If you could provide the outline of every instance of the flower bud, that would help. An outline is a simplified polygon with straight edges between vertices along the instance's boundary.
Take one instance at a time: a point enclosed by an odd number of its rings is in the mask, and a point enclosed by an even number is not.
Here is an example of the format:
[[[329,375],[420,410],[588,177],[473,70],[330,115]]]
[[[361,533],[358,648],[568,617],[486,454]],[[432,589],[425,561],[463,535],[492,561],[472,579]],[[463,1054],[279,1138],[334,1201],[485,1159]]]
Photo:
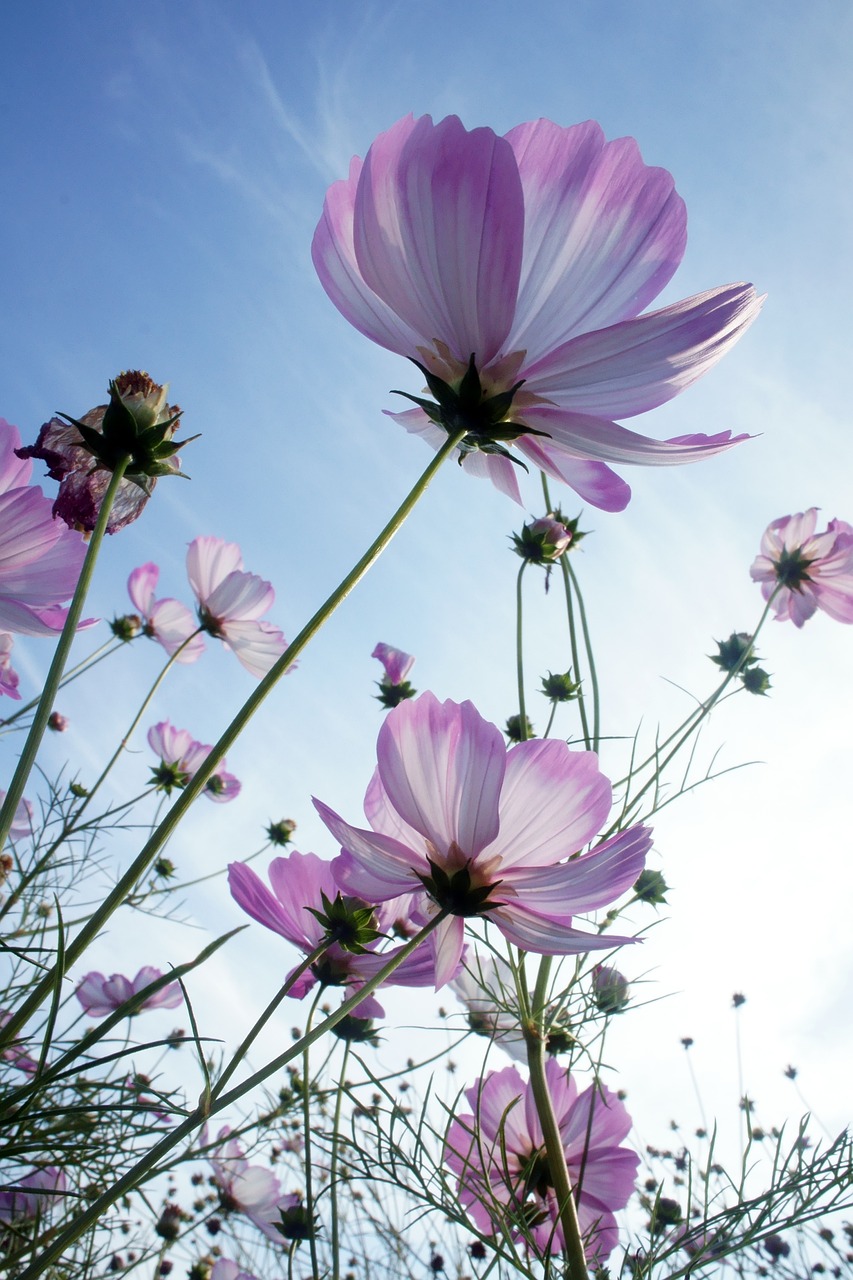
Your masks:
[[[744,688],[754,695],[766,695],[771,686],[769,674],[762,668],[755,666],[741,671],[740,678]]]
[[[572,532],[551,513],[523,526],[521,534],[512,534],[514,552],[527,562],[535,564],[548,564],[557,560],[568,550],[572,540]]]
[[[277,822],[273,822],[266,828],[266,832],[268,839],[272,844],[283,847],[289,844],[297,825],[293,820],[287,819],[282,819]]]
[[[669,891],[669,887],[661,873],[653,870],[644,870],[632,888],[636,899],[653,905],[658,905],[666,902],[665,894]]]
[[[746,632],[731,633],[727,640],[714,642],[718,645],[718,655],[709,655],[711,661],[720,667],[723,671],[728,672],[748,667],[758,661],[757,655],[752,653],[747,657],[754,638]]]
[[[47,727],[54,732],[63,732],[67,730],[69,723],[68,718],[54,710],[48,718]]]
[[[129,614],[114,619],[109,625],[114,636],[123,642],[127,643],[136,637],[142,629],[142,620],[137,614]]]
[[[613,1014],[621,1012],[629,1003],[629,983],[622,973],[615,968],[596,964],[593,970],[592,988],[593,998],[598,1009],[605,1014]]]
[[[535,736],[533,726],[530,720],[525,716],[523,726],[520,716],[516,714],[509,717],[506,723],[504,732],[510,742],[516,743],[528,740]]]
[[[580,683],[572,680],[571,675],[571,669],[564,673],[550,673],[542,679],[542,694],[555,703],[562,703],[571,701],[577,698],[580,688]]]

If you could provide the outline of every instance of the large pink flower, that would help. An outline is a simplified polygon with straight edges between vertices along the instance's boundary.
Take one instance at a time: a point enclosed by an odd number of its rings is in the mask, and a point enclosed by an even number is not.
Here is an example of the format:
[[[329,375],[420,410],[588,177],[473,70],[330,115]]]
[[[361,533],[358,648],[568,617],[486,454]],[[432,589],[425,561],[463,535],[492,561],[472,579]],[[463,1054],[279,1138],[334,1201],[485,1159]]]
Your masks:
[[[652,839],[647,827],[633,827],[578,857],[606,821],[611,805],[611,787],[592,752],[572,751],[560,740],[529,740],[506,750],[500,729],[484,720],[471,703],[440,702],[429,692],[390,711],[378,736],[376,772],[366,794],[365,811],[372,830],[353,827],[319,801],[313,803],[344,851],[334,864],[335,879],[348,891],[375,902],[414,891],[424,917],[442,906],[451,912],[435,933],[436,987],[452,978],[461,957],[465,918],[476,916],[492,921],[513,944],[544,954],[568,954],[608,948],[627,939],[575,929],[571,917],[611,903],[635,882]]]
[[[253,574],[245,572],[239,546],[215,537],[198,537],[189,544],[187,566],[190,584],[198,600],[200,621],[204,630],[222,640],[251,674],[260,678],[268,672],[287,647],[283,633],[271,624],[259,619],[274,603],[275,593],[270,583]]]
[[[838,621],[853,624],[853,526],[837,519],[830,521],[826,530],[816,534],[817,508],[810,508],[806,512],[780,518],[772,522],[762,536],[761,553],[750,568],[752,580],[760,582],[763,598],[768,601],[774,595],[772,608],[778,620],[791,620],[799,628],[819,608]]]
[[[268,872],[272,893],[249,865],[238,863],[229,864],[229,887],[236,902],[255,920],[286,939],[307,955],[315,949],[327,933],[314,912],[324,912],[324,898],[333,903],[340,891],[330,864],[312,853],[303,854],[293,850],[288,856],[272,859]],[[325,985],[347,986],[350,993],[356,991],[400,951],[401,947],[380,950],[376,939],[359,954],[333,942],[316,965],[300,977],[291,989],[290,996],[302,999],[318,980]],[[427,986],[434,981],[432,957],[427,949],[421,947],[404,960],[388,981],[388,985]],[[389,901],[376,911],[375,928],[384,935],[392,933],[401,911],[407,905]],[[382,1016],[385,1010],[374,1000],[364,1001],[355,1012],[358,1017]],[[368,905],[360,901],[355,906]]]
[[[197,633],[200,629],[189,608],[173,598],[155,599],[155,593],[159,577],[159,568],[155,563],[149,562],[132,571],[128,580],[128,592],[132,602],[141,616],[143,634],[157,641],[169,655],[177,654],[176,661],[186,664],[194,662],[205,649],[203,637]]]
[[[27,635],[55,635],[64,624],[68,611],[58,606],[73,594],[85,554],[85,545],[81,537],[53,519],[50,502],[37,487],[29,486],[32,463],[15,455],[21,440],[17,428],[0,418],[0,629]]]
[[[622,510],[631,490],[609,467],[610,463],[666,464],[688,462],[722,450],[744,437],[694,435],[661,442],[617,426],[614,419],[635,416],[671,399],[716,363],[757,315],[761,303],[751,285],[737,284],[716,288],[650,313],[639,314],[664,288],[684,255],[687,215],[667,170],[645,166],[633,138],[607,141],[595,121],[564,128],[544,119],[519,125],[501,139],[486,127],[467,132],[456,116],[439,121],[408,116],[375,139],[364,160],[353,159],[348,178],[330,187],[311,251],[322,285],[343,316],[372,341],[415,361],[446,388],[429,387],[444,414],[422,407],[391,416],[438,448],[449,431],[468,425],[459,460],[520,502],[515,469],[504,446],[512,444],[527,461],[571,485],[587,501],[606,510]]]
[[[509,1211],[516,1222],[523,1223],[542,1252],[562,1251],[564,1240],[541,1127],[532,1091],[513,1066],[481,1078],[466,1094],[473,1113],[461,1115],[449,1126],[445,1148],[445,1162],[458,1178],[460,1199],[481,1231],[489,1232],[500,1227],[503,1208]],[[614,1211],[625,1207],[634,1189],[639,1156],[620,1144],[630,1131],[632,1121],[621,1101],[606,1087],[595,1083],[580,1093],[574,1080],[552,1057],[546,1065],[547,1081],[563,1143],[587,1259],[602,1264],[619,1242]]]

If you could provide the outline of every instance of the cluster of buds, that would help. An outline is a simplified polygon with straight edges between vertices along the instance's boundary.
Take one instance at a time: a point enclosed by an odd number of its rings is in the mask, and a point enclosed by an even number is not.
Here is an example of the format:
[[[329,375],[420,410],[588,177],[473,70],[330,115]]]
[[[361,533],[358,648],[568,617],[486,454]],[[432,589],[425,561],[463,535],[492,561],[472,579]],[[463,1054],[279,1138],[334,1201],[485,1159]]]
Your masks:
[[[718,648],[717,655],[709,655],[711,660],[726,673],[735,673],[745,689],[754,694],[766,695],[770,687],[770,676],[765,670],[757,665],[759,660],[753,649],[753,638],[749,633],[736,632],[731,634],[727,640],[715,642]]]

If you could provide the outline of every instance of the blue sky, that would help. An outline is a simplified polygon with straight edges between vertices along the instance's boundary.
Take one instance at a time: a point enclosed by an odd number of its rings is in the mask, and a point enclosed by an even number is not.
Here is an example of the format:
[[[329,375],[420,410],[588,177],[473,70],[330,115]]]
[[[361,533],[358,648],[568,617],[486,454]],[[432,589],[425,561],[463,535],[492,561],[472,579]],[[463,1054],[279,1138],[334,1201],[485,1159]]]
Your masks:
[[[806,6],[740,0],[441,3],[146,3],[100,0],[74,6],[45,0],[6,13],[2,108],[10,133],[4,146],[2,412],[29,440],[56,408],[77,415],[101,400],[107,379],[124,367],[146,367],[184,408],[187,433],[204,433],[185,455],[192,482],[163,482],[141,520],[108,544],[92,610],[109,616],[128,608],[123,585],[132,567],[150,558],[162,565],[164,593],[185,596],[185,543],[202,532],[241,542],[247,567],[274,581],[279,596],[271,618],[292,635],[353,562],[429,458],[425,449],[382,415],[392,386],[418,391],[403,363],[353,332],[322,293],[308,251],[326,187],[403,113],[459,114],[469,127],[487,123],[498,131],[543,114],[565,125],[594,116],[609,136],[635,135],[647,162],[670,168],[689,208],[689,248],[662,303],[729,281],[749,279],[769,295],[763,317],[709,377],[637,426],[659,437],[729,428],[760,437],[697,467],[626,472],[635,500],[617,517],[587,511],[581,571],[600,654],[609,732],[620,735],[679,716],[690,703],[663,676],[703,697],[711,687],[711,638],[751,626],[760,608],[747,572],[763,528],[775,516],[819,504],[825,517],[853,518],[853,454],[849,418],[851,148],[853,11],[826,0]],[[730,1108],[731,992],[747,991],[761,1099],[774,1100],[784,1064],[794,1058],[838,1126],[848,1118],[835,1081],[850,1055],[850,930],[836,905],[849,898],[849,720],[843,713],[851,634],[822,616],[802,631],[771,625],[760,649],[775,676],[773,697],[714,717],[707,754],[724,741],[725,761],[765,760],[660,815],[660,864],[674,885],[671,919],[652,933],[631,973],[654,970],[659,994],[682,992],[646,1011],[641,1060],[627,1019],[612,1051],[631,1095],[664,1109],[679,1036],[692,1033]],[[523,516],[507,499],[449,466],[379,567],[306,656],[229,762],[252,780],[240,805],[201,814],[180,850],[185,866],[212,868],[254,850],[261,823],[286,813],[300,821],[301,847],[331,854],[307,801],[314,792],[354,818],[367,780],[379,715],[371,698],[371,648],[380,638],[418,654],[414,683],[444,696],[468,698],[500,722],[513,710],[512,595],[515,567],[505,539]],[[177,677],[155,707],[209,742],[249,690],[249,679],[228,654],[213,653]],[[530,604],[533,671],[560,665],[559,608],[542,595]],[[84,729],[86,705],[68,694],[74,726],[62,743],[86,769],[101,759],[110,725]],[[117,663],[110,694],[129,716],[132,672],[156,672],[154,652]],[[35,640],[16,649],[25,678],[36,680],[48,646]],[[272,940],[252,938],[251,961],[275,984]],[[217,887],[205,902],[217,926],[235,922]],[[530,513],[541,513],[535,477],[524,490]],[[238,994],[239,984],[223,964],[215,981]],[[153,959],[134,951],[126,967]]]

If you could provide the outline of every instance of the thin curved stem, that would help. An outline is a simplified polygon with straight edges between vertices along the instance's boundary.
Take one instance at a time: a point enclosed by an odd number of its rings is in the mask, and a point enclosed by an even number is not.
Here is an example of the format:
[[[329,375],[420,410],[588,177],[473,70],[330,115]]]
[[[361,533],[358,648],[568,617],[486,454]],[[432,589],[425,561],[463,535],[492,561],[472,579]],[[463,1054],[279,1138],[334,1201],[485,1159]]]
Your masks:
[[[523,612],[522,603],[523,597],[522,586],[523,576],[527,562],[523,560],[519,569],[516,586],[516,662],[519,714],[519,726],[520,740],[524,741],[528,738],[524,683],[523,650]]]
[[[72,600],[24,746],[0,813],[0,851],[5,846],[15,815],[41,743],[82,613],[83,606],[92,580],[95,565],[106,531],[109,516],[130,459],[130,454],[116,465],[101,504],[96,524],[90,540]]]
[[[205,788],[219,761],[223,758],[281,677],[286,673],[331,616],[373,565],[396,534],[446,459],[452,455],[466,432],[461,429],[442,446],[370,547],[303,628],[245,702],[170,810],[152,834],[137,857],[78,935],[69,942],[66,961],[70,967],[102,931],[106,923],[168,840],[191,804]],[[53,979],[52,970],[32,991],[27,999],[5,1024],[1,1034],[4,1041],[13,1038],[50,991]]]
[[[344,1043],[344,1049],[334,1111],[330,1166],[330,1181],[329,1185],[330,1197],[331,1225],[330,1239],[332,1260],[332,1280],[340,1280],[340,1261],[339,1256],[340,1246],[339,1231],[340,1227],[338,1210],[337,1177],[340,1137],[340,1129],[343,1099],[346,1083],[346,1072],[351,1046],[348,1040]]]

